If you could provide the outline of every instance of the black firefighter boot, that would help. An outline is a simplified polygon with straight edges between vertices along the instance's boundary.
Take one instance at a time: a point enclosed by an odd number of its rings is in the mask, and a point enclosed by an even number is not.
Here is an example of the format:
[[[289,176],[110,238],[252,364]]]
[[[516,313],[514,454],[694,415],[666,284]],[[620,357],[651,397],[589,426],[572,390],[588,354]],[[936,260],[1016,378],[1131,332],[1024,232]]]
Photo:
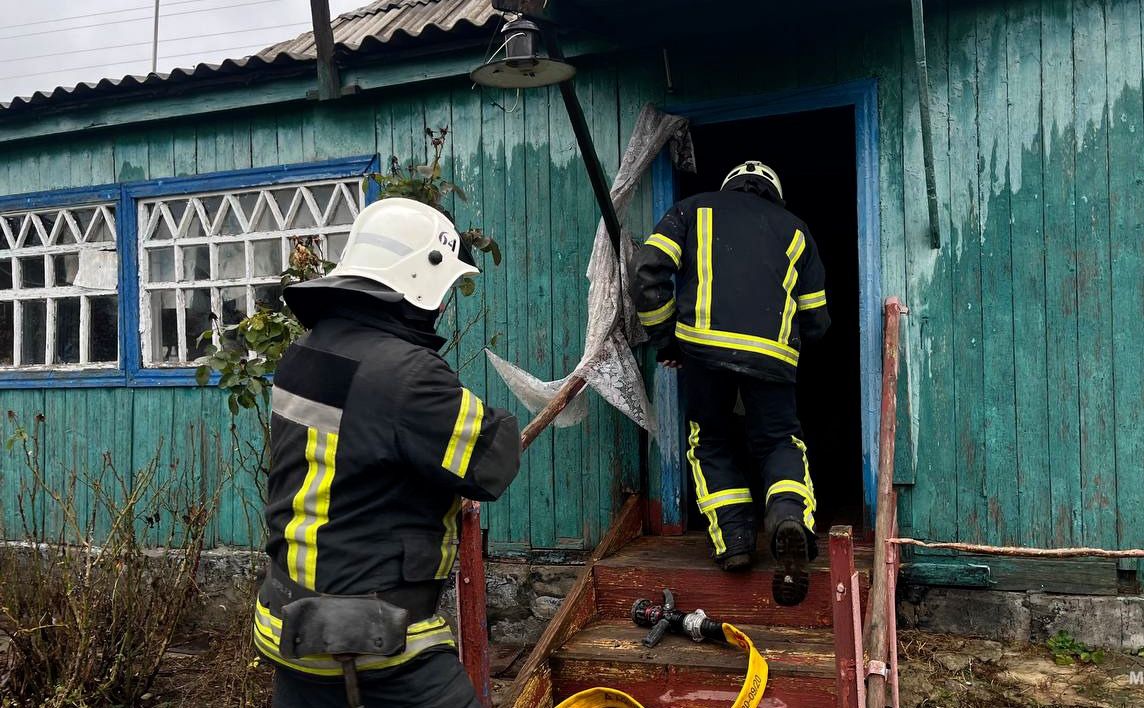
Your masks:
[[[729,528],[723,530],[723,538],[726,549],[724,553],[715,555],[715,562],[723,570],[729,572],[744,571],[749,570],[753,562],[753,553],[755,545],[755,524],[751,522],[742,528],[734,529]],[[709,537],[709,546],[711,545]]]
[[[784,499],[776,499],[767,510],[765,521],[765,533],[770,542],[771,551],[776,563],[772,586],[774,601],[780,606],[796,606],[806,598],[809,588],[808,564],[817,551],[813,538],[802,522],[803,507],[801,502]]]

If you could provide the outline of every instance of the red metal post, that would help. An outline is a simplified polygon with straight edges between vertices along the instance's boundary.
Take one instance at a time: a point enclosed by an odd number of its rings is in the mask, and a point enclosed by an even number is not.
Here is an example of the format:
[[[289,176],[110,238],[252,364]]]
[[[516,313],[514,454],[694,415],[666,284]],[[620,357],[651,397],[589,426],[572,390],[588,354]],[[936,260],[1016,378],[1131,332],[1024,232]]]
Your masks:
[[[839,708],[860,708],[859,691],[863,678],[859,673],[861,632],[855,630],[859,601],[854,564],[852,527],[848,526],[835,526],[830,529],[829,544],[831,584],[834,591],[833,615],[834,625],[836,669],[836,682]]]
[[[479,502],[464,499],[461,512],[461,545],[459,549],[460,567],[456,578],[460,650],[461,658],[467,673],[475,688],[480,705],[486,708],[491,707],[489,643],[487,625],[485,576]]]
[[[900,547],[887,541],[888,548],[887,571],[887,620],[890,658],[888,679],[891,687],[892,703],[893,708],[899,708],[900,704],[898,673],[898,655],[896,617],[896,584],[900,563]],[[891,490],[891,502],[894,512],[891,527],[893,536],[897,536],[898,532],[897,517],[897,490]]]

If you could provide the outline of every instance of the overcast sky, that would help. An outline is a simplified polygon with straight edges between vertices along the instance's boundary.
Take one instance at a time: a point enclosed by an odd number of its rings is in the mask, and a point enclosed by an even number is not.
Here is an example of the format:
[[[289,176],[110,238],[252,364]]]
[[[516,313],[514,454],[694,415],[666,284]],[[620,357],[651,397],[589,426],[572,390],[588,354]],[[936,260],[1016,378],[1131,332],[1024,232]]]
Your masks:
[[[132,74],[141,75],[150,71],[155,0],[0,0],[0,103],[38,91]],[[159,0],[158,71],[247,56],[267,46],[309,30],[310,17],[309,0]],[[329,0],[331,16],[368,4],[371,0]]]

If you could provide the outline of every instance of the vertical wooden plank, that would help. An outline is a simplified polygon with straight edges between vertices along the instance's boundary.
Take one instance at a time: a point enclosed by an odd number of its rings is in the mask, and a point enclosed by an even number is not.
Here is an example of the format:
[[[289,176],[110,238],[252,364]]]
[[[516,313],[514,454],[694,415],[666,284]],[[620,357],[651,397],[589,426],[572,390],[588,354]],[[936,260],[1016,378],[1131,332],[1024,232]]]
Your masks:
[[[1050,402],[1046,368],[1046,285],[1045,281],[1046,255],[1042,179],[1043,142],[1040,109],[1042,92],[1041,39],[1041,10],[1039,4],[1020,3],[1010,6],[1008,13],[1007,50],[1009,144],[1011,233],[1012,237],[1014,357],[1019,364],[1014,371],[1017,443],[1016,492],[1019,496],[1017,522],[1019,543],[1043,547],[1051,541],[1048,419]]]
[[[1120,548],[1138,548],[1144,546],[1144,526],[1138,522],[1144,515],[1144,488],[1139,479],[1140,462],[1144,457],[1144,374],[1139,364],[1139,354],[1144,348],[1144,284],[1139,276],[1144,270],[1144,196],[1140,188],[1144,178],[1144,109],[1141,67],[1143,60],[1140,2],[1110,3],[1106,9],[1109,105],[1110,209],[1112,282],[1116,290],[1111,304],[1112,324],[1113,373],[1116,387],[1114,414],[1117,480],[1118,542]],[[1144,564],[1133,563],[1121,567],[1138,567],[1138,578],[1144,571]]]
[[[1072,0],[1042,0],[1042,113],[1046,296],[1047,379],[1051,387],[1053,404],[1049,406],[1049,430],[1052,540],[1057,546],[1081,543],[1079,412],[1077,282],[1077,249],[1073,207],[1075,195],[1075,140],[1073,122],[1073,86]]]
[[[5,446],[0,448],[2,482],[0,486],[0,523],[4,524],[4,536],[9,539],[23,539],[35,528],[31,527],[25,528],[20,512],[21,499],[28,502],[33,478],[28,468],[29,460],[24,451],[23,443],[18,440],[9,451]],[[30,436],[37,430],[36,417],[46,410],[43,389],[28,389],[23,390],[7,390],[3,392],[3,402],[0,406],[0,428],[5,442],[22,429]],[[30,524],[39,522],[29,507],[24,516]],[[41,437],[38,451],[41,461],[46,453],[45,442]],[[27,441],[30,450],[36,451],[35,440]]]
[[[174,426],[173,389],[169,388],[136,389],[132,409],[131,472],[133,483],[132,490],[143,484],[148,498],[159,492],[168,476],[167,472],[174,457],[172,438]],[[154,545],[165,538],[171,519],[161,519],[160,523],[152,526],[142,525],[138,528],[142,539],[150,545]]]
[[[45,141],[38,144],[38,148],[41,152],[41,176],[44,181],[42,187],[44,189],[60,189],[73,186],[70,163],[73,145],[71,141],[55,143]]]
[[[289,164],[298,163],[304,161],[303,146],[303,121],[300,109],[292,108],[280,112],[276,117],[277,129],[277,147],[279,158],[281,164]]]
[[[115,138],[115,149],[116,181],[128,181],[149,179],[149,167],[148,142],[145,136],[136,131],[129,130],[118,133]]]
[[[985,529],[983,490],[984,474],[984,449],[982,437],[982,397],[983,389],[982,356],[981,272],[977,155],[976,8],[957,4],[951,7],[949,20],[951,227],[950,245],[954,264],[953,294],[954,360],[955,431],[956,435],[955,458],[957,493],[956,508],[959,540],[983,542]]]
[[[1074,6],[1073,43],[1075,80],[1076,178],[1077,189],[1074,211],[1077,245],[1077,314],[1079,326],[1078,365],[1083,371],[1083,383],[1080,387],[1079,414],[1081,443],[1080,498],[1073,503],[1081,509],[1082,544],[1108,548],[1116,544],[1116,491],[1114,417],[1108,414],[1114,410],[1111,309],[1114,296],[1110,265],[1108,114],[1104,6],[1100,0],[1079,0]]]
[[[581,313],[586,309],[583,285],[582,254],[590,252],[594,231],[591,211],[579,211],[579,195],[589,188],[587,178],[567,113],[558,92],[554,90],[550,98],[548,119],[550,134],[548,165],[550,173],[551,200],[555,207],[551,214],[551,286],[553,294],[551,317],[552,367],[554,377],[564,376],[575,368],[583,352],[583,330],[580,326]],[[552,434],[555,507],[555,536],[559,545],[584,547],[585,533],[582,486],[585,471],[582,459],[584,444],[583,425],[554,429]],[[577,81],[577,90],[586,111],[591,110],[591,88]]]
[[[197,174],[197,147],[195,126],[191,123],[184,123],[176,126],[172,129],[173,141],[173,150],[174,176],[189,176]]]
[[[315,124],[315,150],[318,159],[332,159],[373,153],[376,147],[374,125],[375,119],[373,105],[365,100],[350,99],[331,103],[320,104],[314,108]],[[448,94],[440,93],[442,97]]]
[[[278,146],[278,119],[273,113],[260,113],[252,117],[250,125],[251,159],[251,166],[256,167],[273,166],[285,163],[279,160]]]
[[[168,129],[160,127],[147,131],[149,178],[154,179],[173,176],[175,173],[173,136]]]
[[[217,156],[218,150],[216,138],[217,124],[203,121],[196,124],[196,174],[205,174],[216,171],[218,162]]]
[[[529,372],[543,380],[551,380],[553,376],[553,341],[552,254],[550,161],[549,112],[550,101],[560,101],[557,88],[549,88],[523,92],[525,140],[524,145],[525,210],[524,215],[527,232],[525,259],[524,307],[520,311],[527,319],[526,356],[522,361]],[[553,466],[553,435],[545,434],[539,437],[528,452],[531,459],[529,486],[531,546],[551,549],[555,544],[555,508]]]
[[[66,183],[70,186],[85,186],[95,184],[92,179],[93,148],[97,141],[90,139],[75,140],[72,144],[69,151],[70,155],[67,166],[70,174]]]
[[[528,227],[527,216],[531,210],[530,196],[526,188],[527,135],[523,94],[520,102],[515,101],[517,92],[505,91],[497,99],[502,106],[515,106],[515,110],[505,114],[505,226],[505,260],[508,283],[505,316],[507,360],[536,374],[530,346],[529,320],[526,316],[529,284],[527,262],[529,244],[533,236]],[[508,543],[526,545],[530,542],[530,496],[533,474],[546,474],[549,459],[544,454],[545,447],[542,442],[534,445],[522,458],[521,471],[509,500],[508,527]],[[530,419],[529,412],[521,406],[513,405],[522,421]],[[400,135],[395,128],[395,145]]]
[[[481,107],[481,180],[483,199],[481,211],[483,227],[498,241],[504,252],[504,259],[500,267],[484,272],[483,296],[487,305],[486,326],[490,349],[504,358],[510,357],[508,321],[510,272],[514,262],[506,213],[506,188],[505,113],[493,100],[504,92],[481,88],[478,92]],[[513,501],[520,493],[524,471],[497,502],[482,506],[482,523],[488,527],[490,551],[511,542],[511,518]],[[486,400],[492,405],[512,410],[520,416],[521,410],[495,371],[490,366],[486,373]],[[378,130],[379,147],[384,144],[383,130],[393,122],[384,122],[379,109]]]
[[[231,126],[234,156],[234,168],[238,169],[252,167],[251,120],[248,114],[241,114],[232,119]]]
[[[82,435],[83,418],[72,411],[85,409],[83,400],[75,395],[75,390],[48,388],[44,390],[43,410],[44,422],[41,429],[44,449],[41,465],[43,488],[36,491],[40,498],[37,510],[47,536],[64,539],[69,543],[79,543],[84,532],[72,524],[87,516],[92,501],[82,480],[86,470],[78,469],[79,439]],[[70,505],[80,516],[70,523],[64,509]],[[70,482],[74,474],[77,481],[73,488]],[[59,502],[49,497],[49,493],[58,496]]]
[[[467,199],[453,198],[451,208],[458,230],[463,231],[471,227],[479,226],[496,239],[497,235],[484,224],[484,195],[481,136],[482,114],[480,94],[470,89],[468,85],[456,85],[449,94],[451,109],[449,142],[452,156],[448,169],[453,182],[464,191]],[[481,351],[492,336],[486,333],[487,313],[490,291],[494,287],[493,272],[504,266],[495,266],[490,255],[473,252],[482,274],[477,279],[477,292],[471,297],[457,296],[457,318],[460,338],[458,349],[458,369],[463,381],[483,398],[488,396],[487,377],[487,359]]]
[[[215,170],[220,171],[233,170],[240,166],[235,160],[239,153],[235,144],[236,137],[241,139],[242,133],[234,127],[237,121],[233,120],[217,121],[212,125],[212,130],[215,140]]]
[[[925,538],[956,538],[956,486],[953,482],[955,468],[954,409],[950,399],[953,384],[952,283],[952,248],[949,237],[950,177],[950,132],[947,5],[943,2],[933,5],[927,21],[927,42],[935,159],[944,242],[940,251],[930,248],[929,223],[924,184],[917,81],[911,77],[903,79],[903,110],[904,234],[907,263],[907,290],[911,299],[911,314],[906,320],[909,343],[905,360],[909,389],[910,426],[913,443],[911,457],[918,481],[911,494],[915,532]],[[913,66],[914,58],[912,36],[909,27],[902,27],[902,67]]]
[[[425,128],[439,134],[441,128],[451,128],[453,123],[450,91],[436,91],[425,95],[421,108]],[[439,334],[451,340],[459,335],[460,327],[468,320],[461,320],[460,313],[462,307],[468,308],[472,306],[471,302],[460,304],[463,300],[479,302],[479,293],[465,298],[458,289],[453,296],[452,303],[439,318],[437,328]],[[456,141],[459,133],[466,129],[462,126],[456,133],[450,131],[442,148],[441,163],[442,177],[448,181],[454,181],[456,177]],[[454,345],[445,357],[454,370],[458,369],[465,356],[460,350],[459,346]],[[442,200],[443,206],[456,218],[456,197],[451,195]],[[426,163],[432,160],[434,153],[431,138],[423,132],[421,138],[426,144]],[[465,227],[460,224],[456,224],[459,231]],[[471,385],[467,379],[462,379],[467,385]]]
[[[171,537],[177,542],[185,532],[184,515],[189,508],[203,500],[209,481],[205,476],[206,464],[203,458],[204,428],[203,399],[208,390],[195,387],[185,388],[173,388],[170,394],[173,411],[170,448],[171,454],[170,464],[162,470],[161,488],[165,495],[172,514],[169,528],[165,523],[162,527],[164,533],[173,533]],[[166,543],[166,536],[159,536],[160,543]]]
[[[128,423],[132,420],[133,390],[128,388],[85,389],[85,415],[80,432],[82,438],[81,449],[85,457],[86,468],[94,475],[102,475],[102,487],[107,490],[109,498],[119,502],[130,487],[119,483],[119,478],[128,481],[132,478],[132,446],[133,428]],[[105,538],[110,528],[111,515],[104,505],[96,503],[95,530],[97,538]],[[105,455],[109,466],[104,466]]]
[[[1013,470],[1017,467],[1014,386],[1015,376],[1013,303],[1014,299],[1010,225],[1010,201],[1007,52],[1007,19],[1005,13],[991,8],[980,13],[977,20],[978,150],[979,225],[981,236],[981,282],[983,382],[984,485],[981,491],[985,499],[985,514],[981,521],[983,536],[989,543],[1008,545],[1017,544],[1018,491],[1013,484]]]

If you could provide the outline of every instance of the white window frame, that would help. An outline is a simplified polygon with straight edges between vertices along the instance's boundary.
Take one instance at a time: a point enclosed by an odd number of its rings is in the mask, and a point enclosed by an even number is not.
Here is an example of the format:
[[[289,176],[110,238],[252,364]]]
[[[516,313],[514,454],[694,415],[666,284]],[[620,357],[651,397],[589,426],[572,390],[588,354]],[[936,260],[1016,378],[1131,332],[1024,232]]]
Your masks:
[[[303,237],[320,237],[324,257],[334,261],[339,254],[326,253],[329,236],[347,237],[353,220],[367,201],[360,175],[241,187],[184,194],[172,194],[137,200],[138,296],[139,322],[142,350],[142,367],[146,369],[188,368],[198,362],[189,358],[187,323],[187,291],[210,288],[211,312],[217,314],[222,312],[221,290],[229,288],[246,288],[246,315],[254,314],[256,287],[280,284],[280,274],[262,276],[252,273],[253,249],[256,242],[277,240],[284,270],[294,240]],[[154,293],[174,291],[177,346],[175,361],[168,361],[157,351],[151,297]],[[182,247],[209,247],[209,279],[186,280]],[[219,248],[229,244],[244,244],[244,272],[241,278],[220,278]],[[150,282],[150,251],[171,248],[173,280]],[[241,230],[238,234],[219,234],[229,214],[235,215]],[[288,189],[296,190],[284,213],[273,193]],[[315,199],[314,188],[334,186],[328,203],[322,205]],[[278,228],[273,230],[253,230],[267,212]],[[316,225],[300,227],[292,226],[303,209]],[[222,201],[213,216],[208,213],[204,200],[222,196]],[[249,215],[242,206],[240,198],[252,194],[258,195]],[[179,220],[175,220],[169,205],[174,202],[187,203]],[[351,218],[332,223],[342,203],[346,206]],[[173,238],[151,239],[154,232],[164,227]],[[187,235],[195,221],[204,235],[191,237]]]
[[[122,356],[118,332],[116,339],[116,359],[108,361],[90,362],[91,324],[91,297],[119,297],[118,274],[120,263],[118,251],[120,239],[116,219],[117,202],[109,199],[85,203],[4,210],[0,214],[0,238],[5,240],[7,248],[0,253],[0,259],[11,263],[12,289],[0,290],[0,301],[13,303],[12,340],[12,364],[0,364],[0,372],[7,374],[49,371],[113,370],[119,369]],[[115,285],[111,288],[92,288],[73,285],[56,286],[52,257],[81,253],[87,251],[116,252]],[[60,299],[80,298],[79,362],[53,363],[56,352],[58,303]],[[23,363],[23,310],[27,301],[45,301],[44,363]],[[22,259],[43,258],[44,286],[23,288]],[[105,225],[110,235],[110,241],[88,242],[95,230]],[[74,214],[80,211],[93,211],[93,218],[86,228],[81,228]],[[55,219],[50,231],[42,221],[46,215]],[[117,327],[122,325],[118,305],[116,311]],[[16,221],[20,227],[13,229],[10,221]],[[59,242],[67,236],[71,236],[71,242]]]

